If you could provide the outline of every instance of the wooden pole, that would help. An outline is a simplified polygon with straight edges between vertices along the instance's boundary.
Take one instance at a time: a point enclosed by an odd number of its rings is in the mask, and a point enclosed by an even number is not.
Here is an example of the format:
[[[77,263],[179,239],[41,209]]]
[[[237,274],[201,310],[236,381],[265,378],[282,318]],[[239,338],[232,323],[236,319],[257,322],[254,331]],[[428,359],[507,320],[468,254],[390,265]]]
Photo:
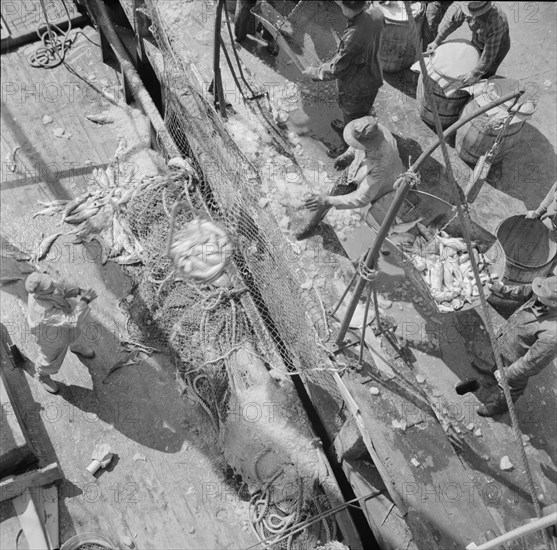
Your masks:
[[[222,13],[225,0],[219,0],[216,12],[214,32],[213,57],[213,66],[214,76],[213,87],[215,102],[215,106],[218,106],[220,114],[223,118],[226,118],[226,100],[224,96],[220,66],[221,34]]]
[[[171,157],[181,157],[179,150],[171,137],[159,112],[151,97],[147,91],[111,21],[105,5],[102,0],[87,0],[87,7],[89,11],[94,17],[98,26],[101,28],[112,48],[121,67],[130,89],[134,97],[139,103],[150,120],[153,127],[157,135],[161,139],[167,154]]]
[[[397,214],[413,184],[413,179],[404,175],[398,180],[400,184],[383,222],[371,247],[366,256],[365,265],[368,269],[374,269],[375,264],[381,247],[388,234]],[[352,297],[340,326],[335,343],[339,346],[343,343],[350,323],[367,281],[360,276]],[[442,133],[445,138],[455,133],[458,129],[471,120],[497,106],[522,95],[525,91],[521,91],[510,93],[488,104],[466,117],[456,122]],[[416,172],[422,164],[441,143],[438,137],[420,156],[409,169],[408,172]]]

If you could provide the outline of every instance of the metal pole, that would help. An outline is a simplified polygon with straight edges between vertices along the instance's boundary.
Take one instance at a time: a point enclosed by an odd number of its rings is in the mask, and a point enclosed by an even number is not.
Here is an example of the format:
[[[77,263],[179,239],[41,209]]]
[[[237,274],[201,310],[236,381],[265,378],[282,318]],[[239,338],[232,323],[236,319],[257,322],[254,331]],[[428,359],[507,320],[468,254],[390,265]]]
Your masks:
[[[215,20],[214,35],[213,65],[214,73],[214,92],[215,102],[218,106],[220,113],[223,118],[226,118],[226,98],[225,100],[222,84],[222,78],[220,68],[220,57],[221,31],[222,13],[224,6],[225,0],[219,0],[217,8]]]
[[[399,210],[412,186],[413,178],[403,176],[398,181],[402,180],[383,222],[371,247],[366,256],[365,263],[367,268],[372,269],[381,247],[386,238]],[[351,300],[347,308],[345,316],[342,320],[338,335],[335,342],[338,346],[342,345],[351,320],[363,291],[367,282],[364,278],[360,277]],[[523,94],[523,90],[516,92],[510,93],[488,104],[453,124],[442,133],[445,138],[455,133],[458,129],[471,120],[495,107]],[[413,165],[409,168],[408,172],[416,172],[421,165],[433,152],[440,144],[438,137],[420,156]]]

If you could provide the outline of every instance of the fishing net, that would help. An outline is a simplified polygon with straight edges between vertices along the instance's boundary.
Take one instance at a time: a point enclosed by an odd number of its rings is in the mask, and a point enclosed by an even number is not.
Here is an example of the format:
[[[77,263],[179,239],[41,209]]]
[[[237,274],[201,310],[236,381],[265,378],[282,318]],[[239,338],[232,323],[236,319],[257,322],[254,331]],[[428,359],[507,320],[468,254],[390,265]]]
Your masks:
[[[318,341],[328,335],[325,313],[315,290],[300,288],[306,277],[272,213],[261,206],[261,180],[257,171],[236,146],[212,106],[201,93],[194,72],[174,50],[160,18],[156,1],[147,1],[144,10],[151,18],[150,29],[163,56],[165,92],[164,121],[184,157],[190,160],[193,170],[177,170],[153,181],[130,201],[126,213],[130,228],[144,250],[144,266],[136,271],[137,287],[134,300],[129,306],[135,324],[131,327],[176,357],[177,381],[186,396],[196,401],[209,417],[228,465],[250,491],[250,522],[258,536],[279,548],[311,548],[335,538],[335,522],[325,515],[309,525],[304,524],[330,508],[333,483],[323,455],[289,376],[272,366],[269,349],[279,349],[282,361],[311,378],[311,373],[328,363],[328,355]],[[173,221],[178,232],[190,224],[201,211],[225,231],[233,245],[232,268],[210,286],[202,286],[177,278],[173,263],[167,256],[167,246]],[[258,318],[274,342],[265,344],[259,331],[255,337],[252,317],[248,318],[244,299],[248,291],[250,304],[255,304]],[[177,209],[173,220],[174,207],[184,201],[189,207]]]
[[[154,178],[146,188],[131,199],[125,214],[134,235],[140,242],[145,252],[144,267],[134,268],[137,287],[129,307],[138,331],[151,342],[175,357],[178,383],[186,396],[198,403],[207,415],[216,434],[226,462],[249,490],[251,525],[261,539],[278,540],[277,548],[309,548],[335,537],[335,523],[328,517],[290,534],[295,527],[330,508],[324,488],[329,482],[327,468],[293,384],[286,375],[271,367],[245,313],[241,298],[248,290],[242,278],[236,275],[219,279],[219,286],[195,285],[176,277],[175,267],[166,255],[166,246],[173,221],[172,209],[186,199],[190,208],[180,208],[175,219],[178,226],[188,226],[202,207],[200,194],[189,194],[197,183],[179,171],[164,178]]]

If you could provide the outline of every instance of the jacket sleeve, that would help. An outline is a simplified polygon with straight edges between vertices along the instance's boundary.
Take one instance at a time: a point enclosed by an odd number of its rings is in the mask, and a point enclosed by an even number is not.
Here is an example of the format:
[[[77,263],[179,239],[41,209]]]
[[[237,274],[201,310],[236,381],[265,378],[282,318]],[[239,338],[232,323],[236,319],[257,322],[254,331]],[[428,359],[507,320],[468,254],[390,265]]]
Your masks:
[[[441,22],[435,42],[438,44],[442,43],[447,37],[464,23],[465,19],[465,15],[459,6],[455,6],[450,8],[443,18]]]
[[[507,372],[508,376],[512,377],[517,375],[521,376],[527,374],[530,376],[541,372],[557,355],[557,348],[553,338],[548,334],[544,334],[530,347],[526,354],[521,357],[510,366]]]
[[[321,65],[317,71],[317,79],[324,81],[334,80],[340,78],[354,63],[358,56],[358,49],[354,39],[355,33],[355,29],[349,28],[344,33],[340,44],[336,54],[327,62]]]
[[[502,289],[497,293],[503,296],[501,297],[507,298],[518,301],[525,302],[532,297],[532,286],[529,284],[526,285],[503,285]]]
[[[548,209],[552,202],[555,201],[557,192],[557,183],[556,181],[542,202],[536,210],[536,214],[540,217],[547,212]]]
[[[84,301],[80,300],[74,308],[71,313],[67,314],[60,310],[56,309],[49,310],[47,314],[43,317],[43,323],[50,326],[54,327],[75,328],[82,324],[84,320],[87,316],[90,310],[88,306]]]
[[[496,21],[490,31],[486,38],[484,48],[481,55],[480,60],[473,72],[474,76],[478,77],[486,73],[498,54],[502,40],[506,32],[506,26],[500,21]]]

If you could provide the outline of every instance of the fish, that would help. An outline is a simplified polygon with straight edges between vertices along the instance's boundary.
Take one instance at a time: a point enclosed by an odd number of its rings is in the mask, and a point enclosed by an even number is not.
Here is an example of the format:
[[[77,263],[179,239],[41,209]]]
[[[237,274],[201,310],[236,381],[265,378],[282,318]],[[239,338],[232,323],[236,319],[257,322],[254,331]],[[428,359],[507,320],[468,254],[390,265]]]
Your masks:
[[[39,216],[45,215],[47,216],[51,216],[60,211],[60,207],[55,206],[51,206],[43,209],[33,214],[32,219],[34,219]]]
[[[117,263],[121,265],[132,265],[140,263],[142,263],[142,258],[136,253],[130,253],[132,254],[122,255],[120,256],[114,260]]]
[[[79,196],[67,203],[63,210],[62,219],[60,224],[64,222],[67,217],[72,214],[75,209],[90,198],[91,193],[87,192]]]
[[[93,114],[89,115],[86,115],[86,118],[92,122],[93,122],[100,125],[110,124],[114,122],[113,118],[106,114]]]
[[[54,200],[46,202],[40,201],[36,201],[41,205],[47,207],[60,207],[65,205],[70,201],[66,199],[62,200]]]
[[[135,192],[135,188],[131,188],[131,189],[126,190],[122,195],[117,202],[118,206],[123,206],[127,204],[130,200]]]
[[[394,234],[402,233],[406,233],[416,226],[419,223],[425,218],[421,217],[416,220],[409,222],[399,224],[391,226],[390,233],[396,233]]]
[[[2,286],[14,283],[23,280],[23,277],[17,276],[13,276],[15,277],[1,277],[0,280],[0,286]]]
[[[43,259],[48,253],[53,244],[57,239],[58,237],[62,235],[62,231],[51,235],[47,237],[40,243],[37,251],[32,257],[32,261],[39,261]]]
[[[93,171],[93,175],[95,179],[96,182],[103,187],[108,187],[110,186],[110,182],[106,173],[104,169],[94,169]]]
[[[406,245],[410,245],[414,242],[416,237],[409,233],[397,233],[389,236],[389,240],[397,246]]]
[[[69,216],[65,218],[65,222],[71,224],[79,224],[86,221],[96,215],[100,209],[100,207],[93,207],[82,211],[74,215]]]

